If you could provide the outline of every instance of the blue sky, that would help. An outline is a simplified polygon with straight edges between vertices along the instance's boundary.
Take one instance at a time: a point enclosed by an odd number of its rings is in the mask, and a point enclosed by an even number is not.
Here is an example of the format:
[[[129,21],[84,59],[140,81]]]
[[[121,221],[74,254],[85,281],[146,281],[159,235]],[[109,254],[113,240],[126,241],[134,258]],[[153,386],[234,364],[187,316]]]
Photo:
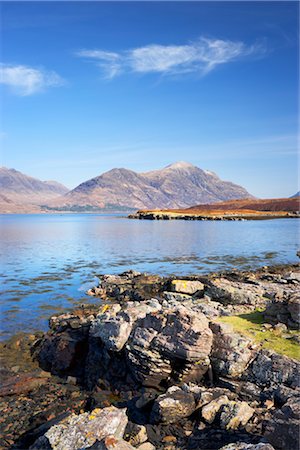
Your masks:
[[[202,168],[215,171],[220,177],[243,185],[253,194],[260,197],[288,197],[297,191],[298,53],[298,4],[294,2],[135,2],[2,2],[2,49],[0,72],[1,96],[3,105],[1,127],[2,164],[42,179],[56,179],[71,188],[84,181],[114,167],[124,167],[138,171],[152,170],[179,160],[186,160]]]

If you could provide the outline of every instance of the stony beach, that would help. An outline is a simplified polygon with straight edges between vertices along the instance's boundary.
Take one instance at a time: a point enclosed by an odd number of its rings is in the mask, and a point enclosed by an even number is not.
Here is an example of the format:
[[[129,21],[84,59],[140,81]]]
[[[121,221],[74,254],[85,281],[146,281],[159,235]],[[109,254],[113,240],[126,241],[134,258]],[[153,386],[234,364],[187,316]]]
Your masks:
[[[60,450],[111,449],[117,450],[137,448],[141,450],[167,449],[293,450],[299,447],[299,323],[299,299],[300,266],[295,264],[242,272],[236,270],[199,276],[164,277],[129,271],[116,275],[101,275],[99,284],[87,292],[94,300],[93,304],[50,318],[48,333],[20,334],[1,344],[1,444],[3,449],[56,449]]]

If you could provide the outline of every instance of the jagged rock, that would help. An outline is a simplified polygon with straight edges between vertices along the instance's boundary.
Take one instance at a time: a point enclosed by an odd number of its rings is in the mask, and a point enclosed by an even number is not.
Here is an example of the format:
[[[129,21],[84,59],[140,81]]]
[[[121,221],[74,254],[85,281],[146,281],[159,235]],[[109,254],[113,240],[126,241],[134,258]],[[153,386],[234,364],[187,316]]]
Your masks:
[[[181,419],[189,416],[195,411],[196,407],[194,398],[193,394],[184,391],[178,387],[174,386],[169,388],[166,393],[160,396],[155,400],[151,413],[150,419],[152,423],[164,422],[165,423],[174,423]]]
[[[209,326],[213,332],[213,345],[211,355],[211,361],[213,369],[217,374],[231,378],[237,378],[241,376],[256,354],[256,345],[249,339],[234,332],[232,327],[229,324],[212,322]]]
[[[90,335],[93,337],[99,337],[102,341],[107,349],[113,351],[119,351],[123,348],[129,337],[133,325],[129,315],[124,312],[121,312],[112,317],[110,314],[105,314],[101,316],[92,324],[90,331]]]
[[[208,288],[206,292],[213,300],[216,300],[224,304],[238,304],[257,305],[265,303],[262,298],[265,292],[265,291],[262,287],[255,285],[251,283],[246,283],[235,281],[230,281],[224,278],[216,278],[215,280],[210,280]]]
[[[274,386],[274,389],[283,384],[294,389],[299,386],[300,370],[300,363],[297,361],[269,350],[264,350],[264,349],[259,352],[254,360],[244,374],[243,378],[253,382],[259,386],[264,387]]]
[[[56,425],[53,426],[29,448],[32,450],[46,449],[65,450],[79,450],[91,447],[96,441],[100,441],[108,436],[112,436],[117,439],[122,439],[128,421],[125,409],[118,409],[113,406],[102,409],[95,409],[90,413],[84,413],[79,415],[73,414],[64,419]]]
[[[300,325],[300,297],[299,293],[297,293],[290,296],[288,302],[288,306],[287,308],[293,322],[299,327]]]
[[[267,443],[249,444],[242,442],[237,442],[226,445],[219,450],[275,450],[273,446]]]
[[[204,284],[199,281],[181,280],[172,280],[171,285],[171,289],[173,292],[177,292],[179,293],[192,295],[198,293],[198,294],[204,291]]]
[[[300,407],[299,398],[294,399],[292,397],[282,408],[281,410],[277,410],[267,425],[265,436],[270,443],[275,446],[276,450],[294,450],[299,448],[300,442],[299,436],[300,422]]]
[[[201,413],[203,419],[210,424],[214,421],[217,414],[222,407],[224,405],[228,403],[229,401],[228,397],[226,395],[222,395],[207,404],[202,408]]]
[[[241,426],[245,426],[250,419],[254,415],[255,410],[249,406],[246,402],[241,402],[229,401],[227,404],[223,405],[220,417],[221,428],[228,430],[236,430]]]
[[[218,384],[223,387],[228,389],[233,392],[239,395],[239,398],[250,401],[256,400],[259,401],[261,397],[261,389],[255,384],[250,382],[237,380],[227,379],[219,376]]]
[[[181,306],[176,308],[162,311],[161,313],[147,315],[144,319],[140,320],[133,332],[126,348],[128,357],[133,375],[143,384],[151,386],[156,386],[171,376],[172,372],[178,376],[178,371],[182,376],[182,381],[194,368],[199,379],[206,372],[209,366],[209,361],[208,356],[210,352],[212,343],[212,333],[208,326],[208,322],[205,316],[200,313],[196,313],[190,309]],[[188,365],[188,372],[184,371]]]

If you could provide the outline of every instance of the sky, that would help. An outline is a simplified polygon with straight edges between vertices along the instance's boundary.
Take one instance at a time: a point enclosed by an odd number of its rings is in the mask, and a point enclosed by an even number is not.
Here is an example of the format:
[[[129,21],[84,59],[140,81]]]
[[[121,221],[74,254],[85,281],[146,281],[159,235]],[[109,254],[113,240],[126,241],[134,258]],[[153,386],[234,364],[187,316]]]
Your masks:
[[[263,198],[292,196],[298,189],[297,171],[298,165],[297,150],[299,73],[298,69],[299,7],[297,2],[225,2],[87,2],[17,2],[1,2],[1,39],[0,92],[2,105],[0,131],[1,147],[1,165],[16,169],[43,180],[56,180],[71,188],[114,167],[123,167],[140,172],[161,168],[176,161],[187,161],[204,169],[214,171],[223,179],[243,185],[251,194]]]

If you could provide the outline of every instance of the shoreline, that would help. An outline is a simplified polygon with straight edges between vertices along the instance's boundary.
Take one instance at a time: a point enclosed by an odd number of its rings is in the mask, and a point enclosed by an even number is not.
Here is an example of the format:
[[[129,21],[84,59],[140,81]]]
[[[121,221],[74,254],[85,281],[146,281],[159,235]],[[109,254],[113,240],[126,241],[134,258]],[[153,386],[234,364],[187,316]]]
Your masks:
[[[300,218],[299,213],[283,212],[261,212],[255,211],[244,213],[240,213],[227,211],[226,213],[217,210],[215,211],[192,213],[186,213],[174,211],[154,210],[141,210],[134,214],[129,214],[128,219],[149,220],[189,220],[212,221],[234,221],[257,220],[265,220],[289,218]]]
[[[259,442],[270,442],[265,450],[279,449],[294,450],[296,437],[282,431],[278,416],[286,428],[296,427],[295,423],[282,415],[285,407],[294,408],[292,399],[299,394],[295,382],[300,365],[297,352],[299,300],[295,296],[300,284],[300,264],[285,264],[245,271],[231,270],[198,275],[164,277],[129,271],[119,275],[102,275],[98,285],[87,292],[95,298],[95,304],[50,318],[48,332],[16,337],[1,344],[2,370],[1,404],[5,449],[38,449],[47,442],[48,448],[53,448],[54,431],[60,427],[69,431],[60,436],[60,449],[70,444],[74,450],[100,444],[110,448],[106,435],[98,435],[92,424],[103,429],[107,417],[119,423],[123,433],[110,429],[108,435],[125,449],[140,448],[140,450],[197,448],[220,449],[231,442],[245,442],[255,450]],[[76,429],[76,422],[89,429],[89,440],[83,445],[69,440]],[[276,446],[273,440],[283,439],[283,447]],[[160,332],[150,338],[156,328]],[[5,350],[9,357],[5,362]]]

